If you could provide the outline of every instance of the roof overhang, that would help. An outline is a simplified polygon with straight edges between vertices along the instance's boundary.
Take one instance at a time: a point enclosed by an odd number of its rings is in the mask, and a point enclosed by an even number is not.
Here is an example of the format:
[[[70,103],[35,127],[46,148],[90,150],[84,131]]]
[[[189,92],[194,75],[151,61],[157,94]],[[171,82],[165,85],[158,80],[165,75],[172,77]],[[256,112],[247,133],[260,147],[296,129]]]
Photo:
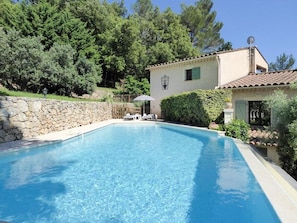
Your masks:
[[[199,63],[207,61],[214,60],[216,59],[217,55],[218,54],[215,53],[206,55],[203,56],[187,58],[170,62],[153,65],[151,65],[145,68],[145,70],[149,70],[160,69],[177,66],[186,65],[190,64]]]
[[[259,89],[263,89],[280,88],[290,88],[290,84],[286,84],[282,85],[263,85],[249,86],[233,87],[226,87],[220,88],[222,87],[217,87],[217,89],[235,90],[248,90]]]

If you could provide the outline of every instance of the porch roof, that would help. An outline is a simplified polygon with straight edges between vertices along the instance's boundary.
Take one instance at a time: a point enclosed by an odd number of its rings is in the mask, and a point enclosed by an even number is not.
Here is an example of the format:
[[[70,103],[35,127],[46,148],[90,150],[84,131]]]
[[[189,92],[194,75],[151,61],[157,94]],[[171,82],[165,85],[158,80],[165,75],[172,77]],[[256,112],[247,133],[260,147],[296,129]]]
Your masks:
[[[297,81],[297,69],[293,70],[286,70],[273,72],[255,73],[251,73],[248,75],[220,86],[217,88],[222,89],[227,89],[248,88],[258,87],[279,86],[287,86]]]

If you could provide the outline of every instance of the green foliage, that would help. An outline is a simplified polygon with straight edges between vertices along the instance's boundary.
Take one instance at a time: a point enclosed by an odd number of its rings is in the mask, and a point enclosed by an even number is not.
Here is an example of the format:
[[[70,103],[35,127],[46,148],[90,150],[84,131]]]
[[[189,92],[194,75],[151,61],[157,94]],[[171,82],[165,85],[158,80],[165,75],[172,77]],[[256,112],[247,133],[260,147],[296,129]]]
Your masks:
[[[163,52],[163,51],[167,51],[168,58],[165,61],[161,60],[155,62],[159,62],[157,63],[171,61],[175,59],[179,59],[187,57],[192,56],[198,55],[198,50],[194,48],[191,42],[190,36],[188,34],[188,30],[186,26],[182,25],[180,16],[177,15],[169,8],[161,14],[156,11],[154,17],[153,23],[156,30],[157,37],[154,46],[157,46],[158,51],[157,55]],[[164,45],[160,45],[161,42]]]
[[[152,4],[151,0],[137,0],[134,6],[135,13],[125,18],[126,11],[123,0],[116,3],[95,0],[75,1],[56,0],[20,1],[0,0],[0,25],[5,31],[14,30],[18,32],[20,38],[26,38],[27,43],[37,38],[41,38],[36,42],[38,51],[42,48],[45,55],[41,52],[36,56],[45,57],[46,62],[52,58],[45,54],[53,47],[65,45],[71,46],[73,64],[62,68],[67,72],[61,71],[57,62],[52,65],[48,62],[35,64],[39,66],[43,65],[48,68],[57,70],[46,70],[46,74],[58,73],[65,76],[65,86],[61,87],[56,83],[48,84],[54,86],[55,91],[65,95],[74,89],[78,94],[91,91],[94,81],[98,81],[96,85],[114,87],[116,83],[123,79],[129,74],[139,81],[143,78],[149,78],[149,72],[144,68],[151,64],[156,64],[199,55],[202,43],[209,49],[217,45],[221,23],[215,21],[215,12],[211,12],[212,4],[209,0],[199,1],[193,8],[195,13],[185,19],[192,24],[185,23],[181,20],[187,13],[183,12],[182,16],[175,13],[169,8],[162,12]],[[39,82],[40,75],[39,68],[34,72],[35,76],[31,81],[28,89],[35,90],[43,86]],[[195,40],[199,47],[193,47],[189,33],[188,25],[193,25],[196,33]],[[26,66],[22,61],[22,78],[29,69],[29,62]],[[87,74],[80,75],[80,79],[76,77],[75,71],[81,73],[81,70],[88,70]],[[72,74],[76,86],[71,87],[69,79]],[[33,43],[28,44],[23,50],[33,47]],[[54,81],[63,79],[63,77],[55,77]],[[27,54],[32,56],[32,48]],[[14,67],[14,75],[18,74]],[[199,24],[195,25],[197,21],[194,19],[198,19]],[[89,62],[93,63],[91,69]],[[5,64],[10,60],[4,60]],[[11,75],[7,71],[5,75]],[[70,75],[68,71],[74,72]],[[94,75],[93,79],[89,75]]]
[[[10,30],[5,33],[3,29],[0,29],[0,57],[3,58],[0,62],[0,77],[3,85],[10,89],[31,91],[32,92],[38,92],[46,86],[50,92],[62,95],[71,95],[72,92],[80,95],[84,93],[91,93],[101,79],[100,67],[96,66],[92,61],[85,58],[80,58],[75,64],[74,56],[77,52],[69,45],[60,45],[55,43],[50,49],[49,51],[44,51],[44,47],[41,43],[40,38],[34,37],[28,37],[22,38],[18,32],[14,30]]]
[[[44,76],[42,80],[45,86],[55,92],[61,95],[70,95],[73,90],[73,85],[75,82],[75,73],[74,58],[75,50],[69,45],[60,45],[55,43],[50,49],[48,53],[45,61],[43,65],[43,70]]]
[[[291,164],[290,169],[291,174],[296,180],[297,178],[297,120],[296,118],[293,122],[288,125],[288,129],[289,133],[288,138],[289,136],[288,141],[289,147],[292,149],[288,150],[292,153],[290,157],[292,157],[293,158],[289,160],[291,161],[290,164]]]
[[[85,57],[94,61],[99,60],[99,53],[95,44],[95,39],[92,35],[91,31],[87,29],[85,24],[79,18],[75,18],[68,8],[61,9],[56,5],[52,5],[48,2],[44,1],[40,1],[38,4],[34,4],[26,7],[25,10],[27,16],[30,20],[32,27],[31,32],[27,29],[20,29],[24,35],[43,36],[42,42],[45,46],[45,49],[48,50],[52,47],[54,43],[65,44],[70,44],[72,48],[76,49],[76,58],[81,57]]]
[[[274,71],[285,70],[292,69],[294,65],[295,61],[295,60],[292,55],[287,55],[284,53],[277,57],[277,59],[275,63],[270,62],[272,63],[269,64],[269,71]]]
[[[32,91],[36,91],[40,87],[41,64],[45,55],[43,50],[43,46],[40,42],[40,38],[34,37],[21,38],[18,31],[13,30],[9,30],[6,35],[3,29],[0,29],[0,59],[1,57],[0,66],[0,76],[3,85],[11,89],[15,89]]]
[[[136,22],[129,18],[125,19],[118,15],[119,11],[119,8],[109,4],[106,1],[102,2],[94,0],[89,0],[87,1],[79,1],[71,3],[70,10],[73,14],[86,24],[87,29],[92,30],[92,33],[95,38],[95,43],[98,47],[103,74],[103,86],[107,86],[114,87],[114,83],[124,78],[126,73],[137,74],[142,73],[145,65],[143,61],[145,49],[141,46],[139,38],[139,30]]]
[[[218,48],[217,51],[222,51],[233,50],[233,47],[231,42],[226,42],[222,43]]]
[[[85,93],[91,94],[94,90],[97,84],[101,82],[102,78],[101,73],[101,66],[97,65],[91,61],[83,57],[77,61],[75,65],[77,74],[77,78],[76,79],[74,84],[73,82],[73,90],[76,94],[81,95]]]
[[[249,139],[249,136],[248,131],[250,130],[250,126],[243,120],[237,120],[235,119],[226,125],[225,126],[225,135],[228,136],[235,138],[240,139],[245,142]]]
[[[101,80],[100,70],[93,62],[85,58],[81,58],[75,63],[74,57],[76,51],[69,45],[64,45],[54,44],[47,54],[47,56],[43,63],[42,70],[44,75],[42,79],[42,83],[53,92],[55,92],[61,95],[71,95],[71,93],[75,93],[79,95],[86,93],[92,93],[96,86],[96,84]]]
[[[19,19],[22,15],[22,12],[18,6],[19,5],[16,5],[12,4],[10,0],[1,0],[0,3],[0,27],[4,28],[6,30],[13,28],[16,28],[18,25]],[[23,22],[25,22],[24,20]]]
[[[277,124],[277,129],[279,133],[278,150],[278,154],[279,154],[282,167],[285,170],[293,177],[297,180],[297,118],[297,97],[289,99],[282,91],[275,91],[273,95],[265,99],[267,106],[275,112],[275,116],[278,117]]]
[[[36,98],[42,98],[45,96],[41,93],[31,93],[27,92],[19,91],[8,90],[7,88],[3,87],[1,87],[0,90],[0,96],[6,96],[17,97]],[[48,95],[47,93],[46,99],[60,100],[67,101],[91,101],[89,102],[99,101],[95,99],[91,99],[77,98],[64,96],[53,94],[52,95],[50,91]]]
[[[217,49],[224,41],[220,36],[220,31],[223,26],[223,23],[215,21],[216,17],[216,11],[212,11],[213,3],[211,0],[201,0],[196,2],[194,6],[186,6],[184,3],[182,6],[182,12],[181,16],[183,24],[189,29],[192,43],[202,52],[209,52]]]
[[[145,95],[149,94],[150,85],[147,79],[145,78],[143,78],[140,82],[131,75],[127,75],[125,79],[120,82],[116,83],[116,87],[117,89],[116,93],[119,94],[129,94],[136,95],[145,94]]]
[[[108,93],[104,95],[103,96],[101,100],[101,101],[106,102],[110,102],[110,103],[114,101],[113,96],[113,94],[112,93]]]
[[[163,99],[161,102],[161,108],[163,116],[166,121],[180,122],[200,126],[208,126],[212,122],[220,123],[221,115],[223,111],[225,105],[224,98],[229,96],[231,93],[231,91],[223,90],[198,90],[171,96]]]
[[[151,0],[137,0],[133,7],[135,14],[143,18],[149,19],[150,18],[152,13],[153,13],[153,6]]]

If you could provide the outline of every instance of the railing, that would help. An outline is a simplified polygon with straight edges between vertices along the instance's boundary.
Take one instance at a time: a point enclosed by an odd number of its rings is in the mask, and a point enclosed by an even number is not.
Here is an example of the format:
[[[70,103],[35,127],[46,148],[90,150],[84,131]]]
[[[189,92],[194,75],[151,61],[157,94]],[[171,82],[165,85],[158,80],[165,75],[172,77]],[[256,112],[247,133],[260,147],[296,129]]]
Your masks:
[[[270,121],[270,113],[269,111],[264,109],[262,105],[259,102],[257,105],[254,101],[254,106],[253,108],[249,108],[249,124],[253,125],[257,125],[261,126],[265,125],[265,126],[269,125]],[[256,107],[257,106],[259,107]]]

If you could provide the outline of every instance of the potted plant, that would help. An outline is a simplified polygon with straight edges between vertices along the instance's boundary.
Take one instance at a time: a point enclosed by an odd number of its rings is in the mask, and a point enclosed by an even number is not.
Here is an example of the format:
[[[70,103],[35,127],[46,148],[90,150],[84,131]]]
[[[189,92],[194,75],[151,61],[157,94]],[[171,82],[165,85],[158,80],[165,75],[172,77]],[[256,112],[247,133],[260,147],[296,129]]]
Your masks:
[[[225,107],[226,108],[232,108],[232,102],[231,98],[227,97],[225,99],[224,97]]]

